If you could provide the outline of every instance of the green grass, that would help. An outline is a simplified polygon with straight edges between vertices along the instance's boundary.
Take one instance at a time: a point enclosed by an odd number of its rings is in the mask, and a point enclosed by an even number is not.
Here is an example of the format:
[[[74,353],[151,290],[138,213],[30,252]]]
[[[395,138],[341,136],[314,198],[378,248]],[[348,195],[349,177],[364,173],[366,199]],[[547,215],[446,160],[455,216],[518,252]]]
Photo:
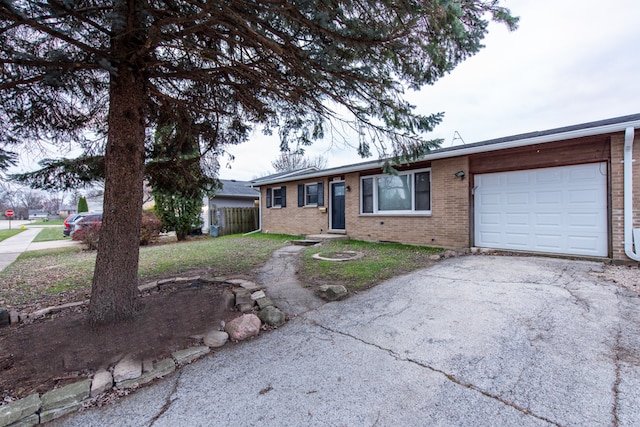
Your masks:
[[[8,238],[18,234],[23,230],[19,228],[15,229],[6,229],[0,230],[0,241],[2,241]]]
[[[204,238],[191,241],[140,248],[139,275],[143,280],[155,277],[168,276],[192,271],[219,276],[247,273],[265,264],[273,251],[283,246],[295,236],[258,234],[245,237],[239,235],[216,238]],[[10,307],[36,300],[47,294],[57,294],[71,290],[88,289],[92,282],[96,251],[86,251],[76,248],[64,248],[25,252],[15,262],[0,273],[0,300]]]
[[[34,239],[33,242],[42,242],[60,240],[64,240],[65,238],[62,233],[63,227],[61,226],[59,227],[51,227],[43,228]]]
[[[140,248],[139,275],[142,281],[175,275],[188,274],[223,276],[250,274],[267,262],[272,252],[298,236],[263,234],[256,234],[244,237],[240,235],[196,239],[188,241]],[[429,256],[443,250],[438,248],[354,241],[325,242],[321,247],[308,247],[302,255],[300,275],[306,285],[315,286],[321,284],[343,284],[351,291],[365,289],[392,277],[425,267],[431,263]],[[16,306],[40,299],[45,295],[55,295],[69,291],[88,292],[93,276],[96,253],[76,248],[61,248],[39,251],[32,251],[21,254],[17,261],[0,273],[0,304],[7,306]],[[332,262],[313,259],[312,254],[317,253],[327,256],[343,251],[355,251],[364,253],[363,259],[345,262]]]
[[[343,284],[351,291],[365,289],[392,277],[425,267],[430,263],[429,256],[442,251],[440,248],[406,245],[391,243],[372,243],[352,240],[344,241],[328,242],[319,247],[311,247],[306,250],[302,258],[303,261],[300,274],[310,285],[331,284]],[[326,258],[343,251],[352,251],[361,252],[365,255],[361,259],[343,262],[334,262],[314,259],[312,255],[319,253]]]
[[[63,225],[64,223],[64,219],[58,219],[54,220],[47,220],[49,221],[40,220],[32,222],[31,222],[27,225]]]

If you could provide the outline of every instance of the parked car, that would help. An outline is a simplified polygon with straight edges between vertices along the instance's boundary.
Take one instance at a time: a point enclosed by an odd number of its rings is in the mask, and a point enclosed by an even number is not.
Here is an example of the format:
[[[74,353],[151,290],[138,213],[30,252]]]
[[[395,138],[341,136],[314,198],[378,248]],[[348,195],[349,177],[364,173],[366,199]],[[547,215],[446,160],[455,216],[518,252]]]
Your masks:
[[[70,235],[73,239],[73,236],[77,231],[90,226],[95,225],[101,225],[102,221],[103,215],[102,213],[86,213],[73,221],[72,225],[72,230],[70,231]]]
[[[89,214],[89,212],[84,212],[80,213],[71,214],[64,220],[63,235],[64,237],[70,236],[70,234],[73,228],[73,222],[77,220],[83,216]]]

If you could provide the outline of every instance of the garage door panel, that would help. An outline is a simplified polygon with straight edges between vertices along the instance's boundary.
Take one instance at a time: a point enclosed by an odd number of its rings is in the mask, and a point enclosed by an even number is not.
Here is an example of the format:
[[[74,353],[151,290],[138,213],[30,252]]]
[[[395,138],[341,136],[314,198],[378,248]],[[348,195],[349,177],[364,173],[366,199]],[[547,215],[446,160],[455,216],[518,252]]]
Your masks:
[[[595,256],[606,256],[608,252],[607,191],[606,164],[602,163],[521,171],[480,174],[475,177],[475,245],[480,247]]]

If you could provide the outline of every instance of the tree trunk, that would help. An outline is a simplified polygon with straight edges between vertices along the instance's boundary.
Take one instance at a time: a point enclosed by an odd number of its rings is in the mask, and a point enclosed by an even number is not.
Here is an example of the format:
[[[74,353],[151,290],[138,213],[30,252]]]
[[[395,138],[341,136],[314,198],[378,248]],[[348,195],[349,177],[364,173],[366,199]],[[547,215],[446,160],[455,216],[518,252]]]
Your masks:
[[[131,64],[120,63],[117,74],[111,76],[109,115],[108,122],[109,129],[105,157],[105,187],[103,211],[103,220],[99,241],[89,309],[89,320],[94,324],[102,324],[131,319],[135,315],[138,278],[139,242],[143,195],[143,176],[145,140],[145,87],[142,77]]]

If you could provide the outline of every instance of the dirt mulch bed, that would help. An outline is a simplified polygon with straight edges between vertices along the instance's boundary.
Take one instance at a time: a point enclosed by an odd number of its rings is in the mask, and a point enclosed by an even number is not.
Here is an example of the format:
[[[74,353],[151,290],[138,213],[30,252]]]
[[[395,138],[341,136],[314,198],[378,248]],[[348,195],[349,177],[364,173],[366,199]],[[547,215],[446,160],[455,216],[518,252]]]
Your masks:
[[[86,306],[63,311],[33,322],[0,329],[0,389],[3,401],[10,401],[35,393],[42,393],[92,375],[99,369],[112,366],[125,355],[130,354],[142,359],[160,360],[170,356],[172,352],[197,344],[199,340],[192,337],[220,327],[221,323],[228,321],[240,314],[236,311],[229,311],[222,306],[220,297],[224,289],[229,288],[229,284],[196,282],[192,284],[163,288],[162,291],[141,297],[139,316],[133,322],[92,328],[86,320]],[[59,298],[48,301],[39,301],[39,305],[55,305]],[[78,291],[77,301],[83,300],[84,294]],[[72,296],[67,294],[65,300],[69,301]]]

